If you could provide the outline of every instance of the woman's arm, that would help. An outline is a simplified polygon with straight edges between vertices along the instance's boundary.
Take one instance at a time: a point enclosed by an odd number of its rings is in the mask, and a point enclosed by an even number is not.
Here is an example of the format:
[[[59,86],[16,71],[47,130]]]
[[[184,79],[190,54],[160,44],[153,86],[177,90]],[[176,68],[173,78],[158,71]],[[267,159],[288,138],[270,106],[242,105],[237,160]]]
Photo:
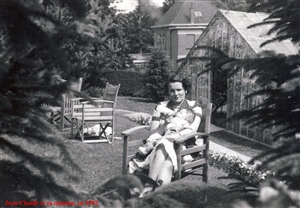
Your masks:
[[[154,120],[156,121],[152,121],[151,124],[150,129],[149,136],[155,133],[157,133],[161,135],[164,135],[166,126],[166,122],[162,125],[160,127],[160,121]]]
[[[160,124],[160,121],[158,120],[154,120],[151,122],[150,131],[150,132],[158,128]]]
[[[160,103],[154,108],[152,116],[152,120],[150,128],[149,137],[151,134],[158,133],[161,135],[164,135],[165,131],[165,128],[168,122],[166,118],[166,121],[162,126],[160,121],[162,114],[159,110],[159,109],[163,109],[167,108]],[[164,116],[167,117],[165,118],[169,117],[169,114],[174,114],[174,111],[170,110],[169,111],[168,110]]]

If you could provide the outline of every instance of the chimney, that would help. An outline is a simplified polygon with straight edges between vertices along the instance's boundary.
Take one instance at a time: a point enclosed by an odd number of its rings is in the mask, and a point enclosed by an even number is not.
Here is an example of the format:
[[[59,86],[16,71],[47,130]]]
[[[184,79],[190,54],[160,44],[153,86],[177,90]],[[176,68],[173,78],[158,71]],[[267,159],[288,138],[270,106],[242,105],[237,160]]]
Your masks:
[[[193,2],[191,2],[190,13],[190,23],[193,24],[195,23],[195,19],[194,21],[195,18],[193,4]]]

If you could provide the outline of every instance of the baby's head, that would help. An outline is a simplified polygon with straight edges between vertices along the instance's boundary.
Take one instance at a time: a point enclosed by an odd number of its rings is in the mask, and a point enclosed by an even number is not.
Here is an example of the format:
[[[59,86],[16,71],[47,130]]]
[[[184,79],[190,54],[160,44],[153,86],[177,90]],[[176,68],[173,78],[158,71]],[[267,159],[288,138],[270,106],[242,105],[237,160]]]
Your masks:
[[[176,117],[178,117],[178,118],[186,120],[190,123],[192,123],[194,119],[194,113],[190,110],[186,109],[182,109],[176,113]]]

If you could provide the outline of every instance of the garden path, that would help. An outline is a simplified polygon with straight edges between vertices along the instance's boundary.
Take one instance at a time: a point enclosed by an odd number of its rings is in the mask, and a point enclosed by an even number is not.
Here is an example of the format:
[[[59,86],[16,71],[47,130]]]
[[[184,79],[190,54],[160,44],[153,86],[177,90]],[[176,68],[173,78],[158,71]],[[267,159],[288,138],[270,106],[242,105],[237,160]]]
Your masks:
[[[210,144],[209,148],[214,151],[217,151],[229,154],[238,157],[246,162],[250,161],[251,159],[251,157],[245,155],[233,150],[216,143],[212,141],[210,141],[209,146]],[[224,129],[220,127],[216,126],[213,124],[211,124],[210,129],[211,127],[211,132],[223,131]]]

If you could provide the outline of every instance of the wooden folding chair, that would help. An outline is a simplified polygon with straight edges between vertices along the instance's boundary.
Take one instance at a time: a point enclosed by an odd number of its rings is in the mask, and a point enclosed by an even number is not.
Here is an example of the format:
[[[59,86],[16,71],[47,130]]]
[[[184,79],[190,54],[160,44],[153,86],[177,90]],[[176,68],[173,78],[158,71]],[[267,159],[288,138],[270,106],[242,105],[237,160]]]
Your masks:
[[[209,146],[210,124],[211,120],[212,104],[208,103],[203,105],[202,108],[203,113],[200,125],[197,132],[186,135],[184,135],[177,139],[178,141],[175,142],[175,150],[177,154],[178,170],[174,175],[174,180],[178,180],[191,174],[196,175],[201,175],[203,182],[207,183],[208,179],[208,156]],[[138,140],[131,140],[137,133],[143,129],[149,129],[150,126],[145,125],[143,126],[137,126],[129,129],[122,132],[124,142],[123,147],[123,155],[122,174],[126,174],[128,171],[128,166],[129,162],[135,155],[137,151],[139,146],[143,145],[146,141],[146,138]],[[188,148],[182,151],[182,146],[185,141],[196,138],[202,140],[202,144]],[[191,162],[183,164],[182,161],[182,157],[189,154],[192,155],[194,160]],[[132,154],[129,154],[129,150],[136,149]],[[206,201],[206,193],[204,201]]]
[[[78,101],[78,99],[72,100],[77,102],[72,105],[72,112],[71,116],[72,118],[72,122],[77,128],[77,135],[80,135],[82,141],[85,143],[107,142],[112,143],[114,136],[114,131],[115,115],[114,117],[116,107],[118,92],[121,84],[115,86],[107,83],[104,93],[103,99],[97,98],[92,98],[93,102],[87,101]],[[99,125],[99,131],[97,136],[85,135],[85,130],[92,126],[90,125]],[[106,130],[111,126],[111,134],[107,136]],[[73,139],[73,129],[71,129],[71,136]]]
[[[67,130],[70,130],[72,126],[71,115],[72,102],[71,100],[75,98],[75,97],[74,93],[70,92],[69,93],[63,94],[62,97],[61,106],[56,108],[53,114],[51,119],[56,123],[59,123],[61,133]],[[80,92],[81,91],[82,83],[82,78],[79,78],[78,81],[72,83],[70,87],[72,89]]]

